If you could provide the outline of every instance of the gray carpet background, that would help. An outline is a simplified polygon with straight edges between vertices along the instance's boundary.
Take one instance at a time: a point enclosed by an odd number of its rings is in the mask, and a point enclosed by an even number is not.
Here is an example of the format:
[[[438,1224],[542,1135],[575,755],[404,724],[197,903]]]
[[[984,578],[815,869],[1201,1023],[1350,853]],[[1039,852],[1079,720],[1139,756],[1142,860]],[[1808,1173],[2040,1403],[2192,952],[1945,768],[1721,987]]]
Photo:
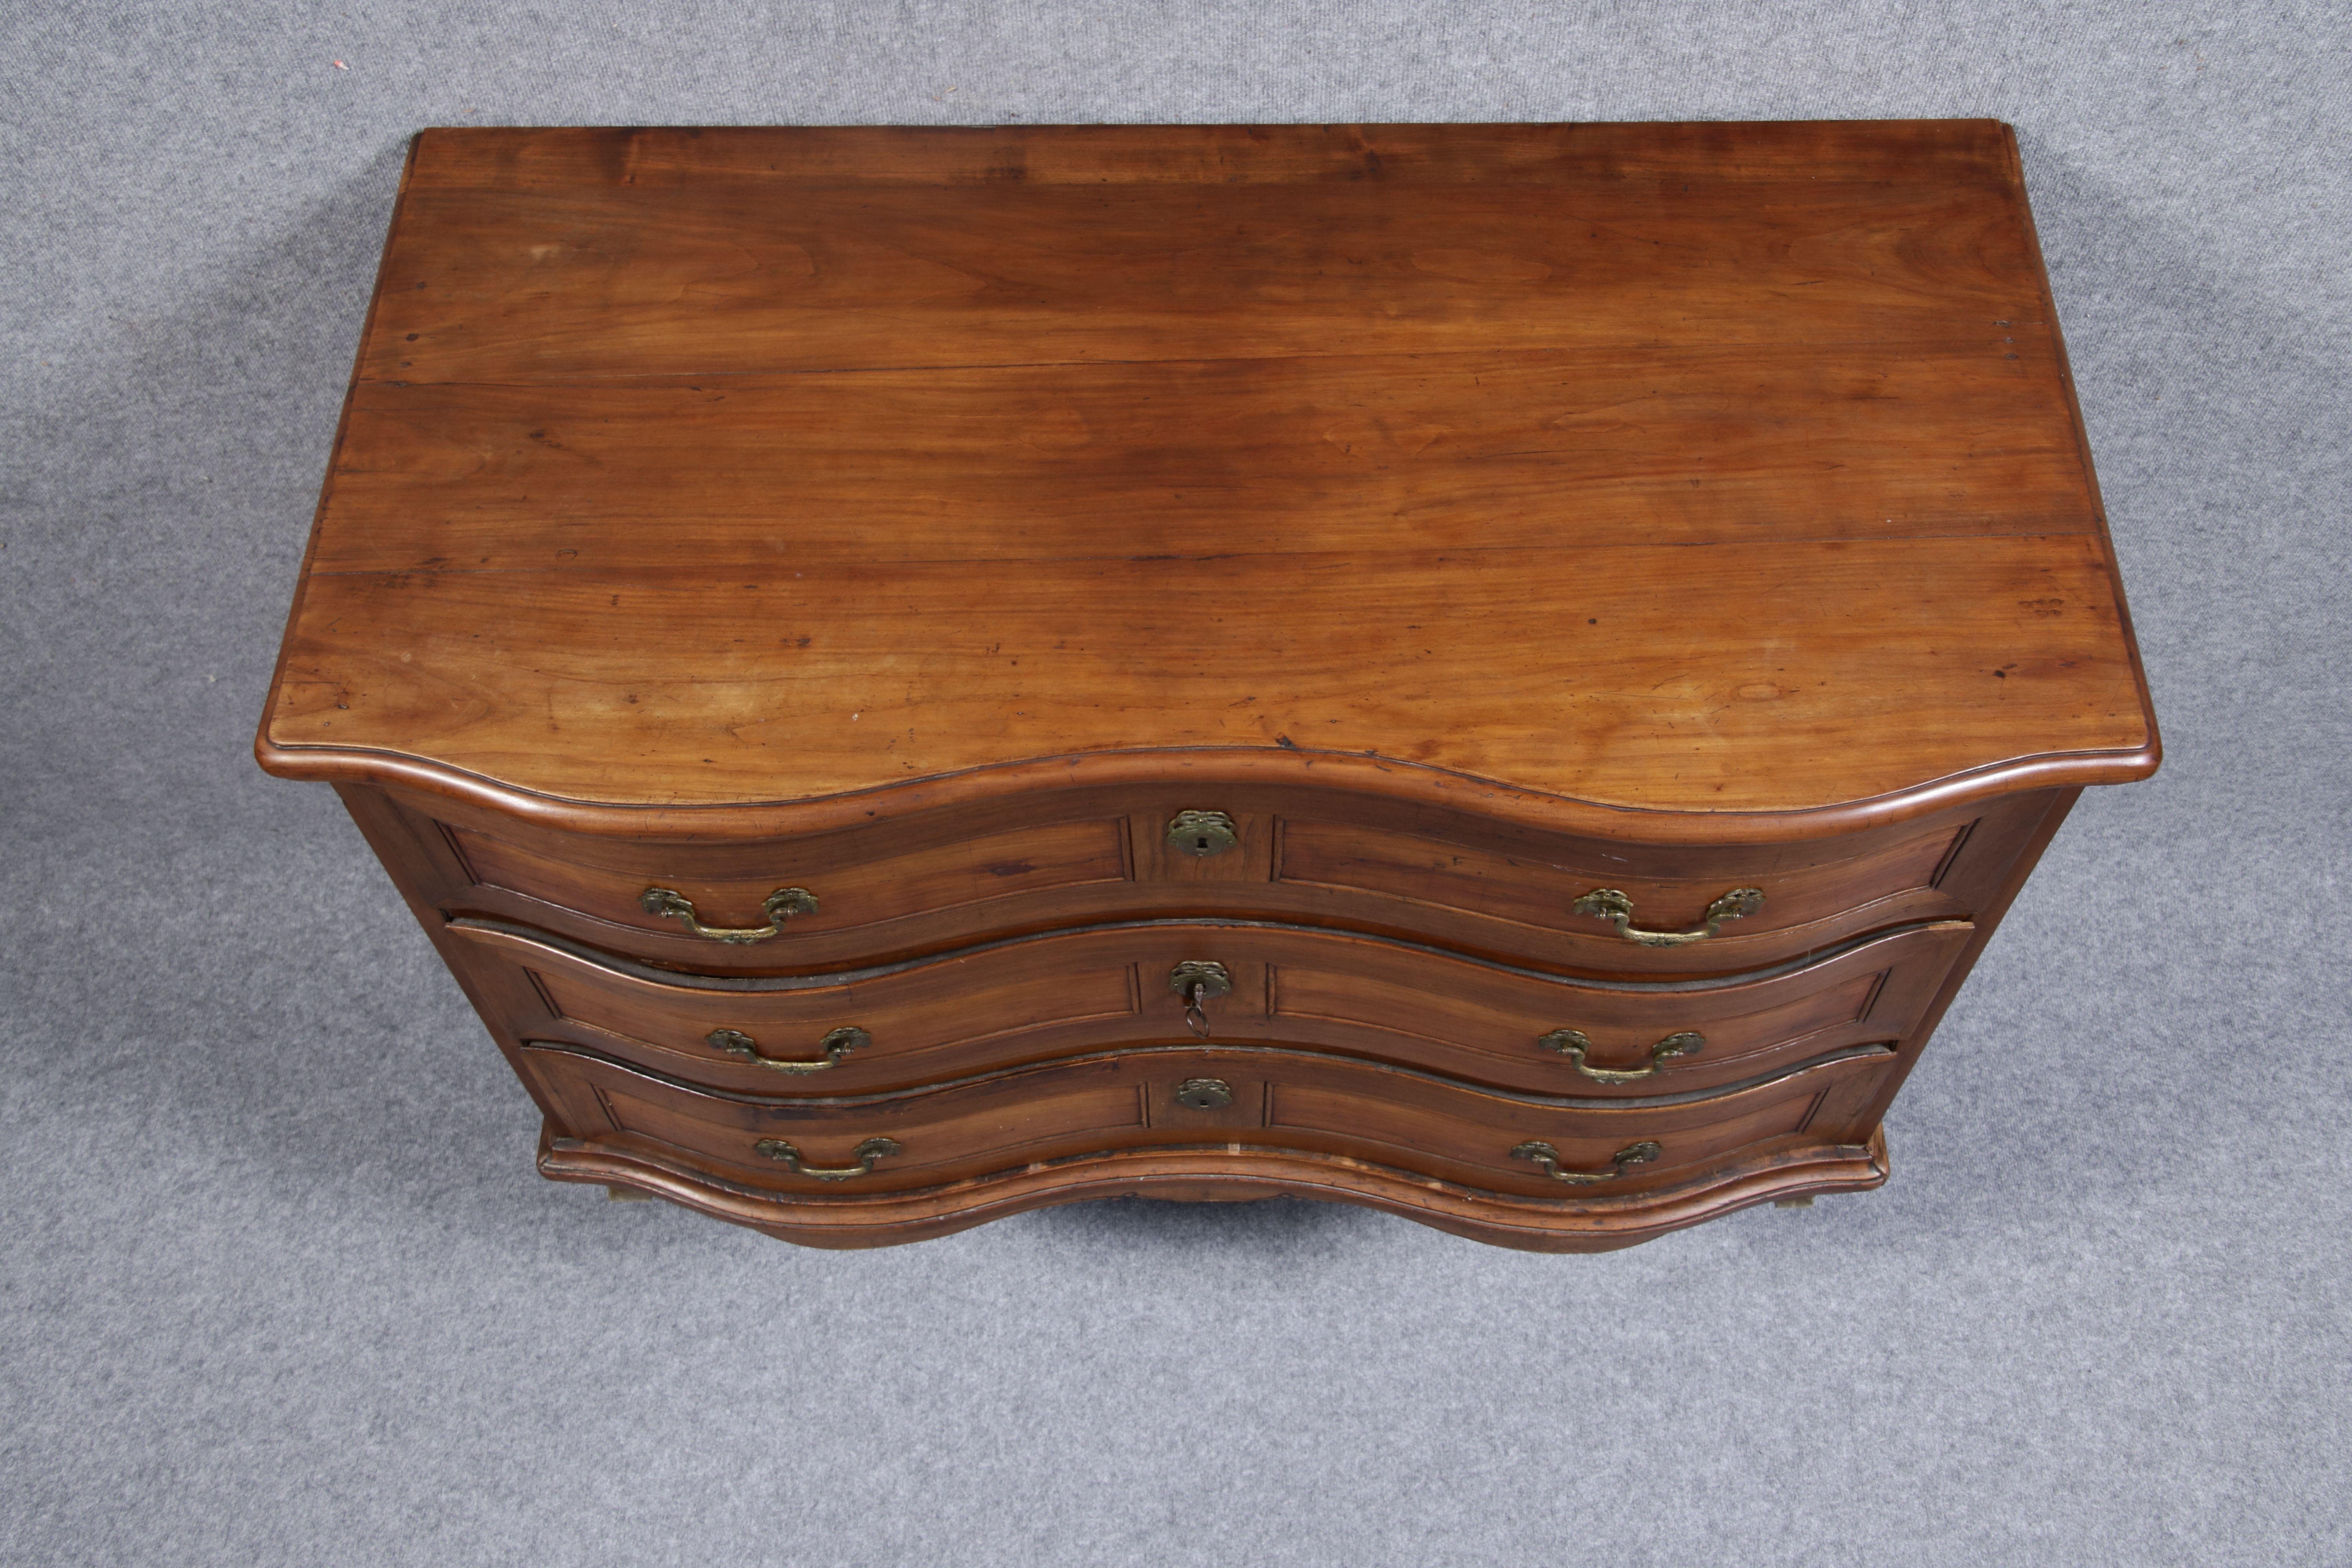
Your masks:
[[[2292,1564],[2352,1563],[2347,784],[2346,530],[2352,521],[2352,24],[2342,5],[16,5],[0,26],[0,1561],[62,1564]],[[2169,753],[2153,784],[2085,796],[1889,1121],[1896,1176],[1881,1194],[1753,1213],[1604,1258],[1529,1258],[1339,1206],[1084,1205],[876,1254],[823,1254],[530,1173],[535,1115],[327,790],[265,779],[247,754],[409,132],[446,123],[1546,120],[1994,115],[2015,122]]]

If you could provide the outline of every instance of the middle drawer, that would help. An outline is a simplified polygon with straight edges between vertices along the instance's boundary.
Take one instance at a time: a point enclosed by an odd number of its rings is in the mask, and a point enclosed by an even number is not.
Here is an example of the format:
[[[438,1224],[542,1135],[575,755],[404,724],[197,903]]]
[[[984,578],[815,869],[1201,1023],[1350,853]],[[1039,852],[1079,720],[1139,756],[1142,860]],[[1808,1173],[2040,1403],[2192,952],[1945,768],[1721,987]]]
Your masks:
[[[1643,1096],[1715,1088],[1787,1068],[1818,1054],[1905,1038],[1928,1005],[1973,928],[1945,921],[1886,931],[1769,969],[1707,980],[1603,983],[1504,965],[1401,941],[1261,922],[1181,921],[1139,922],[1045,933],[892,964],[796,978],[690,975],[637,965],[542,932],[493,921],[460,919],[448,925],[471,986],[514,1040],[563,1040],[693,1083],[744,1093],[836,1095],[934,1083],[1112,1046],[1207,1042],[1302,1046],[1538,1093]]]

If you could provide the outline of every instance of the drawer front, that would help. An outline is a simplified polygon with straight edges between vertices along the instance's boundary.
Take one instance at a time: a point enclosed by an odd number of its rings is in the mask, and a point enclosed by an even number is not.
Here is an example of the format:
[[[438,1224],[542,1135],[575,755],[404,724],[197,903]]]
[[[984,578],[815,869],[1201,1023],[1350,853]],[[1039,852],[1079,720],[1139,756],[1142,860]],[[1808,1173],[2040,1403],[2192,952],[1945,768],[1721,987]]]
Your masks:
[[[1062,895],[1097,884],[1125,885],[1127,877],[1125,823],[1113,817],[1046,823],[893,846],[848,836],[790,846],[646,845],[573,839],[534,845],[466,827],[445,829],[475,885],[586,918],[599,935],[617,949],[698,967],[728,967],[773,957],[805,938],[853,934],[923,917],[1010,904],[1050,910]]]
[[[1854,942],[1813,961],[1741,976],[1683,983],[1602,983],[1475,963],[1426,949],[1329,936],[1269,943],[1265,1034],[1511,1088],[1559,1094],[1634,1098],[1720,1089],[1854,1045],[1906,1042],[1973,932],[1968,923],[1947,921]]]
[[[346,792],[363,825],[417,898],[444,912],[528,925],[658,967],[714,974],[804,975],[951,951],[1036,931],[1160,919],[1245,919],[1359,931],[1549,970],[1628,980],[1730,974],[1789,962],[1879,930],[1969,916],[1996,903],[2048,800],[2027,796],[1843,837],[1778,844],[1661,847],[1531,833],[1475,816],[1339,802],[1312,791],[1242,791],[1209,786],[1185,794],[1097,791],[951,808],[804,838],[719,842],[572,835],[459,804]],[[1220,802],[1221,832],[1171,835],[1190,802]]]
[[[1302,817],[1284,820],[1273,868],[1276,880],[1411,908],[1468,913],[1541,930],[1555,951],[1574,952],[1579,968],[1634,973],[1735,972],[1874,927],[1968,914],[1937,884],[1970,825],[1943,820],[1861,847],[1811,844],[1661,855],[1588,844],[1533,847],[1522,852],[1381,826]]]
[[[1871,1131],[1854,1122],[1894,1058],[1885,1049],[1864,1047],[1729,1095],[1609,1106],[1507,1093],[1378,1065],[1268,1047],[1139,1050],[1025,1068],[955,1085],[889,1095],[788,1101],[713,1094],[588,1055],[534,1047],[520,1052],[521,1066],[556,1112],[558,1148],[622,1154],[778,1197],[810,1200],[919,1190],[1108,1152],[1156,1148],[1312,1152],[1358,1161],[1479,1189],[1542,1198],[1611,1198],[1685,1178],[1769,1146],[1855,1143]]]
[[[1412,944],[1332,932],[1234,922],[1170,922],[1053,933],[845,974],[785,979],[696,977],[619,965],[546,935],[462,921],[452,925],[476,985],[517,1040],[564,1040],[700,1086],[761,1096],[828,1096],[936,1083],[1118,1046],[1180,1045],[1194,1038],[1177,984],[1181,964],[1208,963],[1231,990],[1198,998],[1212,1041],[1308,1047],[1539,1094],[1630,1099],[1721,1089],[1857,1045],[1903,1042],[1971,931],[1953,921],[1861,940],[1811,963],[1734,979],[1664,984],[1592,982],[1486,963]]]
[[[1143,962],[1181,942],[1139,939],[1132,932],[1063,933],[873,969],[794,979],[696,976],[619,964],[551,937],[462,921],[451,924],[478,994],[488,996],[506,1028],[520,1039],[565,1039],[697,1083],[745,1093],[826,1095],[933,1082],[1124,1041],[1183,1036],[1179,998],[1147,995]]]

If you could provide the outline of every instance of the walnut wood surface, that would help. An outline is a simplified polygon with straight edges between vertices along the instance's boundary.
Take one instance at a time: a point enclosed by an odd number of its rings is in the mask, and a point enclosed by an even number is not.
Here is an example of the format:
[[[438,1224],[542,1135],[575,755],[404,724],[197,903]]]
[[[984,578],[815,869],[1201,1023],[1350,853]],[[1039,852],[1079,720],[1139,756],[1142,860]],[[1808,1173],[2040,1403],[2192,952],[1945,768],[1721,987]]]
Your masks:
[[[628,524],[658,516],[697,538],[699,564],[770,568],[780,558],[779,514],[789,510],[793,564],[1193,557],[1212,530],[1233,557],[1295,554],[1303,530],[1323,552],[1419,552],[1741,542],[1763,531],[1857,539],[2082,531],[2083,479],[2046,340],[2038,364],[1933,342],[1876,365],[1857,365],[1853,345],[1658,350],[1639,358],[1596,350],[1248,360],[717,377],[697,386],[645,378],[567,387],[557,410],[544,384],[360,384],[346,458],[334,470],[338,527],[312,563],[318,573],[404,571],[424,554],[475,572],[663,573],[679,565],[672,536]],[[1262,528],[1234,538],[1231,514],[1245,506]],[[1801,403],[1816,411],[1801,424],[1771,414]]]
[[[1439,800],[1449,779],[1554,802],[1554,825],[1655,840],[1705,834],[1589,808],[1691,817],[1748,813],[1816,833],[2011,790],[2143,776],[2158,747],[2008,133],[1992,121],[1798,125],[426,132],[416,143],[259,749],[282,773],[426,786],[625,832],[611,806],[721,807],[858,797],[914,810],[959,776],[982,795],[1029,791],[1056,758],[1213,756],[1302,780],[1318,763],[1397,799]]]

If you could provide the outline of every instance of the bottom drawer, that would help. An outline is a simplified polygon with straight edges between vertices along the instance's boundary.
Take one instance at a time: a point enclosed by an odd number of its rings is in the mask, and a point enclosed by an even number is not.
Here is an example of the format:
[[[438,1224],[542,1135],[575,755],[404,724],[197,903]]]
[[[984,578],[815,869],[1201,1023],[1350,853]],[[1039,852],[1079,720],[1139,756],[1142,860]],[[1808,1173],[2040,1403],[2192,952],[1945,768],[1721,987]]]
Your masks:
[[[569,1154],[604,1152],[782,1200],[830,1202],[866,1193],[907,1193],[985,1179],[1116,1151],[1207,1149],[1227,1155],[1313,1153],[1521,1198],[1611,1197],[1682,1180],[1775,1145],[1858,1143],[1872,1131],[1855,1124],[1895,1056],[1885,1046],[1857,1047],[1726,1092],[1601,1101],[1500,1091],[1381,1064],[1271,1047],[1155,1047],[1066,1060],[897,1093],[785,1100],[699,1089],[577,1050],[530,1045],[520,1059],[551,1108],[553,1148]]]

